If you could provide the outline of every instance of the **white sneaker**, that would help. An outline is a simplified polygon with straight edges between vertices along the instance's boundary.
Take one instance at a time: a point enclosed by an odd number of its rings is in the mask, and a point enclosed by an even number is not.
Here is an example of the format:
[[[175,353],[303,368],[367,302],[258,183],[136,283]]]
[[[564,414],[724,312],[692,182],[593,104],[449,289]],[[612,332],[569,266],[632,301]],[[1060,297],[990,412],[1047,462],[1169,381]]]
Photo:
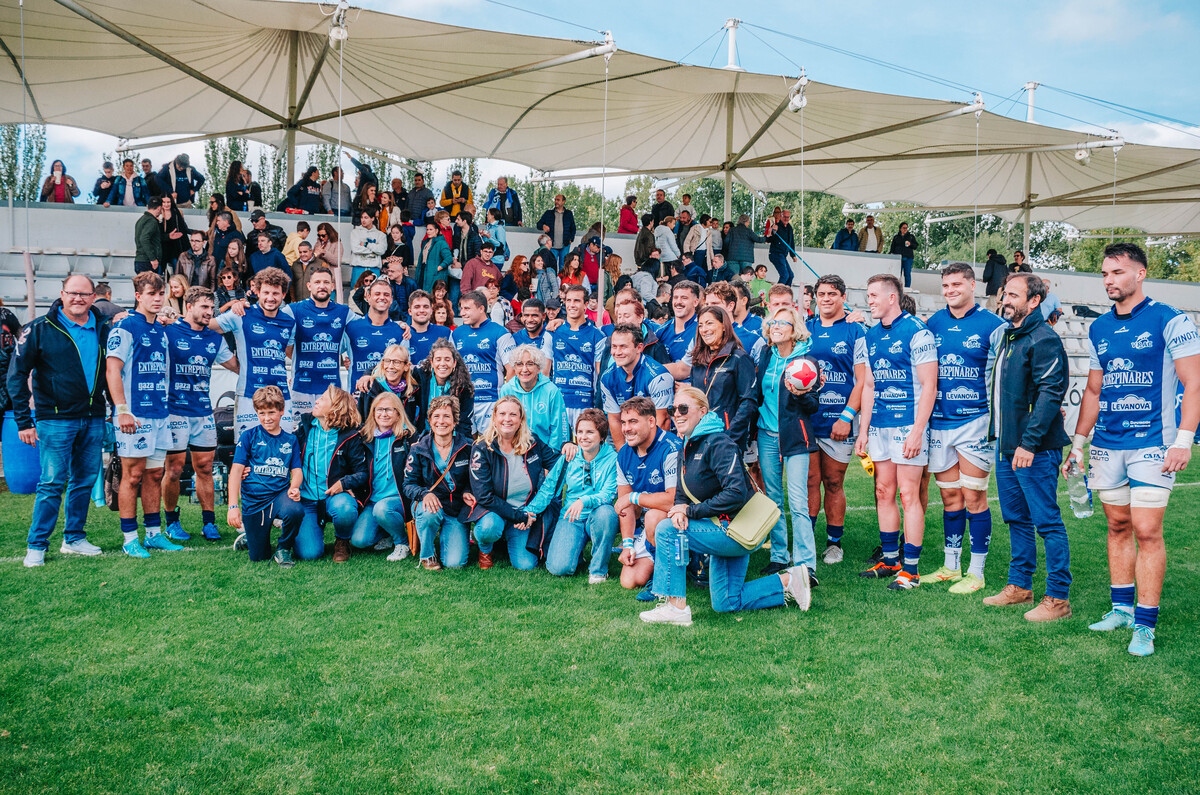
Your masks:
[[[788,568],[789,579],[785,595],[785,602],[788,596],[801,611],[806,611],[810,608],[812,595],[808,569],[805,563]]]
[[[392,552],[387,558],[388,561],[400,561],[410,556],[410,550],[408,546],[403,544],[396,545]]]
[[[385,551],[393,549],[396,545],[393,539],[389,536],[386,535],[374,544],[373,549],[376,551]]]
[[[606,582],[608,578],[607,575],[596,575],[590,574],[588,580],[588,585],[595,585],[600,584]]]
[[[844,558],[844,551],[840,545],[828,545],[824,553],[823,562],[827,565],[831,565],[842,562]]]
[[[44,566],[45,555],[45,551],[36,549],[28,548],[23,563],[24,567],[30,568]]]
[[[659,624],[673,624],[683,626],[691,626],[692,620],[690,606],[679,608],[672,605],[669,600],[665,600],[652,610],[640,613],[641,620],[646,623]]]
[[[85,538],[72,543],[68,543],[64,540],[60,548],[60,554],[76,554],[86,556],[100,556],[103,550],[90,542]]]

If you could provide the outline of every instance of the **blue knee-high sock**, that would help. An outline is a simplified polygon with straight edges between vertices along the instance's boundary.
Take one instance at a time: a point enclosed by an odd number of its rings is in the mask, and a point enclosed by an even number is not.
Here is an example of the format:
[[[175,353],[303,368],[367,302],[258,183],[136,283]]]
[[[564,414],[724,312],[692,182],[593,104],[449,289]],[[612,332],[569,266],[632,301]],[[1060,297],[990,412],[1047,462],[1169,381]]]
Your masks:
[[[1126,585],[1110,585],[1110,591],[1112,604],[1114,609],[1119,609],[1129,612],[1134,612],[1135,598],[1135,584],[1130,584]]]
[[[202,510],[202,523],[205,524],[215,523],[215,511]]]
[[[145,513],[143,517],[143,522],[147,535],[151,535],[160,532],[161,524],[161,514],[157,512],[152,513]]]
[[[890,565],[897,565],[899,557],[899,531],[889,532],[881,531],[880,534],[883,560]]]
[[[125,541],[136,540],[138,531],[138,525],[136,517],[130,518],[120,517],[120,524],[121,530],[125,538]]]
[[[986,555],[989,550],[992,530],[992,516],[989,509],[978,513],[967,513],[970,543],[970,550],[972,554],[982,554]]]
[[[961,554],[964,538],[967,528],[967,513],[965,508],[953,511],[943,511],[943,518],[945,546],[945,567],[958,570],[961,566]]]
[[[840,544],[844,530],[844,525],[837,525],[827,524],[826,530],[827,532],[827,544]]]
[[[809,515],[811,525],[815,530],[818,517],[819,517],[819,513],[814,515],[812,514]]]
[[[1159,606],[1148,606],[1138,603],[1135,608],[1134,613],[1134,622],[1135,626],[1142,626],[1155,629],[1159,610]]]
[[[179,521],[180,515],[180,511],[178,508],[174,510],[165,510],[165,520],[168,525]]]
[[[906,542],[904,545],[904,557],[902,566],[902,570],[907,573],[914,576],[918,574],[918,565],[922,547]]]

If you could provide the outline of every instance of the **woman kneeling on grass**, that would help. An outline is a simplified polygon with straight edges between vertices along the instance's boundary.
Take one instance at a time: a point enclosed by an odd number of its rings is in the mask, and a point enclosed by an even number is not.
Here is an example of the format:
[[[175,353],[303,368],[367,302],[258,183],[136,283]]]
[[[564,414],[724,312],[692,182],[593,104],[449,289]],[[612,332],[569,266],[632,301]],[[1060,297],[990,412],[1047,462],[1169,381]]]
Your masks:
[[[297,438],[279,427],[286,404],[278,387],[268,386],[256,390],[252,401],[260,424],[246,430],[239,440],[229,474],[227,523],[230,527],[240,530],[239,542],[244,539],[251,561],[265,561],[270,555],[270,532],[274,521],[280,520],[281,532],[274,560],[282,567],[294,566],[292,551],[303,514],[299,501],[302,472],[302,462]]]
[[[305,514],[296,541],[296,556],[302,560],[312,560],[322,557],[324,550],[324,522],[332,520],[335,532],[333,561],[338,564],[349,560],[351,534],[368,491],[366,457],[359,432],[361,419],[352,396],[338,387],[330,386],[314,404],[312,412],[301,416],[296,431],[301,450],[304,480],[301,489],[301,505]]]
[[[366,456],[368,498],[351,533],[351,546],[360,549],[371,547],[381,551],[391,549],[388,561],[401,561],[410,554],[405,528],[405,512],[400,486],[412,436],[412,427],[399,398],[389,390],[375,397],[360,433]],[[388,351],[399,346],[389,346]]]
[[[598,409],[590,408],[581,413],[575,428],[578,452],[566,466],[566,488],[563,505],[567,507],[560,519],[547,552],[546,567],[551,574],[565,576],[574,574],[585,542],[591,540],[591,556],[589,566],[589,585],[607,581],[612,544],[620,523],[614,506],[617,487],[617,455],[612,446],[605,444],[610,433],[606,415]]]
[[[482,570],[493,566],[492,547],[502,536],[506,536],[509,558],[514,567],[523,570],[534,570],[543,551],[545,529],[540,516],[547,508],[557,491],[562,469],[561,454],[534,437],[528,426],[522,402],[514,396],[502,396],[497,400],[489,426],[473,446],[470,469],[471,490],[477,502],[469,517],[475,523],[474,534],[480,551],[479,565]]]
[[[464,523],[469,509],[475,507],[475,498],[469,491],[470,481],[469,470],[472,440],[456,432],[460,417],[457,399],[447,394],[431,399],[428,406],[430,431],[412,445],[404,470],[403,495],[410,501],[420,543],[421,566],[435,572],[443,567],[460,568],[466,565],[468,554],[468,534]],[[440,539],[441,565],[437,559],[435,541]]]
[[[790,600],[806,611],[812,599],[807,568],[802,565],[746,583],[745,579],[751,552],[726,535],[727,524],[746,504],[754,493],[737,445],[725,431],[723,419],[710,411],[704,393],[692,386],[678,389],[671,412],[677,429],[685,443],[678,456],[678,485],[675,504],[657,527],[653,592],[664,600],[655,609],[639,614],[643,622],[688,625],[693,621],[685,599],[686,571],[689,550],[711,555],[710,591],[713,610],[721,613],[781,606]]]

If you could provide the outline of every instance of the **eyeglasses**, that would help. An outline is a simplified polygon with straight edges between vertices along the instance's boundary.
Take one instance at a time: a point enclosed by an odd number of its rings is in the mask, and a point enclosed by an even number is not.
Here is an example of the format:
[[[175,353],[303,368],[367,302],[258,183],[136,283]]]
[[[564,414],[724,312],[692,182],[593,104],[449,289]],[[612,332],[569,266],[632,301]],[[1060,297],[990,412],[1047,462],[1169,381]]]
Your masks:
[[[94,292],[76,292],[63,290],[62,294],[69,297],[83,299],[89,298],[94,296]]]
[[[410,362],[408,360],[400,359],[383,359],[382,362],[385,365],[396,365],[407,364]]]
[[[389,407],[379,407],[374,410],[376,414],[391,414],[396,413],[396,409]]]
[[[765,322],[768,327],[782,326],[786,326],[793,327],[794,325],[791,321],[776,320],[770,320]]]
[[[537,363],[532,361],[526,361],[514,362],[514,368],[537,368]]]
[[[687,404],[681,404],[679,405],[671,406],[666,409],[668,415],[672,417],[679,416],[688,416],[690,408]]]

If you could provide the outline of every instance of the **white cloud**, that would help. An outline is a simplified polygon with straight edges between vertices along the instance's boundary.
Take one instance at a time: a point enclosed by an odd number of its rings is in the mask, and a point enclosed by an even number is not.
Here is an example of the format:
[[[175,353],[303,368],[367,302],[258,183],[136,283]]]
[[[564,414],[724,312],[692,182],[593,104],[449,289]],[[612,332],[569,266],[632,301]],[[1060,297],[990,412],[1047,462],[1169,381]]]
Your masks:
[[[1109,42],[1134,39],[1150,31],[1176,28],[1187,23],[1178,13],[1162,13],[1148,3],[1136,3],[1131,0],[1059,0],[1038,24],[1041,38],[1051,41],[1070,44]]]

